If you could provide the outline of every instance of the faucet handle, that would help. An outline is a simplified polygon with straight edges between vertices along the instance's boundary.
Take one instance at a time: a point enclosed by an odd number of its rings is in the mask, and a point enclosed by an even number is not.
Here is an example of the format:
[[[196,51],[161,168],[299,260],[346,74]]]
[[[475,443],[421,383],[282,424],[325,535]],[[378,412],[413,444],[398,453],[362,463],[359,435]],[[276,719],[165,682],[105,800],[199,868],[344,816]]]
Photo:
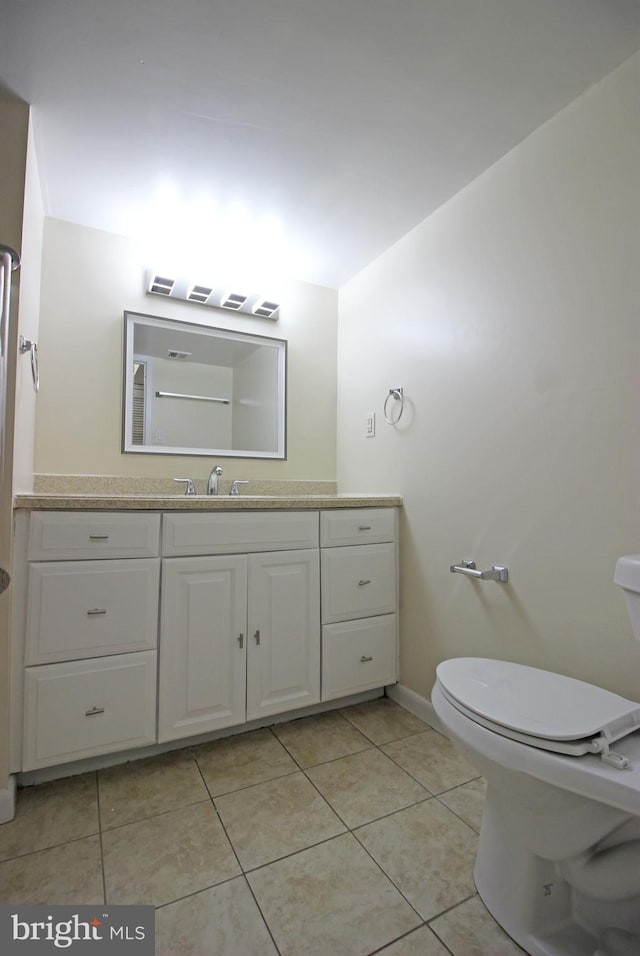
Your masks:
[[[239,495],[239,490],[238,485],[245,484],[249,483],[249,480],[234,480],[231,486],[230,495],[237,496]]]
[[[186,483],[185,494],[187,496],[195,496],[196,494],[195,488],[193,482],[191,478],[173,478],[174,482],[182,483]]]

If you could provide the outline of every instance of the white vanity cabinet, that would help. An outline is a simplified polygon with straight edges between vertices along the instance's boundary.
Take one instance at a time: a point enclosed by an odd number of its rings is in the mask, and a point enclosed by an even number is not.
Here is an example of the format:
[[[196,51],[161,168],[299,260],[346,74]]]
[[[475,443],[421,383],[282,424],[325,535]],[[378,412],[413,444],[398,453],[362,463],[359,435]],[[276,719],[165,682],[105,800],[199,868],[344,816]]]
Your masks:
[[[319,702],[320,698],[320,648],[318,512],[278,514],[166,514],[163,520],[163,553],[159,685],[159,742],[184,738]]]
[[[160,566],[159,551],[160,515],[144,515],[40,512],[31,515],[27,547],[27,571],[24,656],[24,708],[22,770],[31,770],[155,742],[157,616]]]
[[[320,512],[320,527],[322,592],[322,700],[329,700],[392,683],[397,680],[397,514],[394,508],[382,509],[350,509]]]
[[[268,723],[270,718],[379,688],[397,680],[397,511],[396,507],[345,507],[331,510],[145,511],[16,511],[13,596],[11,771],[24,772],[212,733],[249,722]]]

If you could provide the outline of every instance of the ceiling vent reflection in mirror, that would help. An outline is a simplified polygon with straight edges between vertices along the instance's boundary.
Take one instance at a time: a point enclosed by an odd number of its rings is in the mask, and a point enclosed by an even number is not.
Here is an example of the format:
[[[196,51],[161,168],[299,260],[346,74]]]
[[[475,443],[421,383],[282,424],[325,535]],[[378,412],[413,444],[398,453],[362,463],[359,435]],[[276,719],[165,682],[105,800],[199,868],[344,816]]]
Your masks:
[[[261,294],[240,292],[223,286],[218,287],[196,283],[185,277],[172,277],[160,274],[153,270],[149,270],[146,275],[146,289],[147,293],[199,304],[215,308],[229,310],[259,317],[275,320],[279,318],[280,303]]]

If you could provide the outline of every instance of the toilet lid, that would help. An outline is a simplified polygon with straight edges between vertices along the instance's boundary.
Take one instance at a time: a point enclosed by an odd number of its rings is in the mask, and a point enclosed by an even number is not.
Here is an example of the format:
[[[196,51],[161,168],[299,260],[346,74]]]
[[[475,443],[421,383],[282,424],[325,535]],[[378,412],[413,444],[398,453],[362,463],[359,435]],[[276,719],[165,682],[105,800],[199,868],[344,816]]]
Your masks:
[[[457,702],[469,716],[477,715],[479,719],[520,734],[549,741],[575,741],[603,734],[612,742],[640,728],[640,705],[596,686],[561,675],[520,664],[481,658],[459,658],[445,661],[437,667],[438,680],[452,702]]]

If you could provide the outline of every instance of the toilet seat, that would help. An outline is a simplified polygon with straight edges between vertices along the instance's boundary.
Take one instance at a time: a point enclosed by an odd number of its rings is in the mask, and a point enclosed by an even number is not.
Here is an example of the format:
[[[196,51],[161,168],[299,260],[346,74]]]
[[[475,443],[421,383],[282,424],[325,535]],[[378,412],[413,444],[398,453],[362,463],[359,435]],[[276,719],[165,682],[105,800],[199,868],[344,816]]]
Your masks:
[[[596,686],[564,676],[520,664],[481,658],[459,658],[445,661],[437,667],[438,682],[445,698],[468,718],[497,733],[528,745],[570,756],[580,756],[590,753],[600,753],[606,762],[622,770],[629,766],[627,758],[610,751],[610,744],[640,729],[640,705]]]

